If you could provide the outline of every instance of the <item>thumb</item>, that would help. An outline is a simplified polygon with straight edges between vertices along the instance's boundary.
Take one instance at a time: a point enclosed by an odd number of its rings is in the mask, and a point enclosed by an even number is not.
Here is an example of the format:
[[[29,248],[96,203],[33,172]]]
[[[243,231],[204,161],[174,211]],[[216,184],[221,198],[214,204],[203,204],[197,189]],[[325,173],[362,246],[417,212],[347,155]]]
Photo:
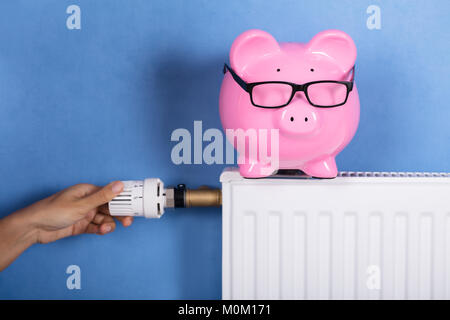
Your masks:
[[[92,209],[100,206],[110,201],[119,194],[121,193],[124,187],[123,183],[120,181],[115,181],[110,183],[94,193],[82,199],[83,205],[87,209]]]

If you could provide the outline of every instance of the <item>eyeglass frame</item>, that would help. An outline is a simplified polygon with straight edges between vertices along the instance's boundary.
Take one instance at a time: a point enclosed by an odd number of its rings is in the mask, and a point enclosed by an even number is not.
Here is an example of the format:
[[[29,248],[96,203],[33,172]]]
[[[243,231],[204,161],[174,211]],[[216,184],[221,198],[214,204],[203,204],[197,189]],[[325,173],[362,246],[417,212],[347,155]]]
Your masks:
[[[352,76],[350,81],[323,80],[317,81],[308,82],[304,84],[298,84],[290,82],[280,81],[268,81],[247,83],[238,75],[234,72],[235,71],[224,62],[223,72],[225,75],[228,70],[233,78],[240,87],[250,95],[250,99],[253,106],[261,108],[272,109],[276,109],[284,107],[290,104],[290,103],[297,92],[304,92],[308,102],[314,107],[323,108],[332,108],[344,105],[347,101],[349,95],[353,88],[354,84],[355,64],[349,72],[352,72]],[[254,87],[263,84],[285,84],[291,86],[292,90],[291,96],[286,104],[274,107],[257,105],[253,100],[253,96],[252,92]],[[309,97],[307,88],[311,85],[319,83],[334,83],[343,84],[346,86],[347,90],[346,96],[344,102],[335,105],[327,106],[317,105],[311,102]]]

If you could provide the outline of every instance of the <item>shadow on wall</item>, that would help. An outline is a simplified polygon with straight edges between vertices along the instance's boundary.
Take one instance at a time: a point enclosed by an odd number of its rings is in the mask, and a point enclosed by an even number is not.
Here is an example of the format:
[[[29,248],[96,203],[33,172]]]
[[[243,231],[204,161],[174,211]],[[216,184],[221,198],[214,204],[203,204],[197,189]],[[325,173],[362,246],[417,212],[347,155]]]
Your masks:
[[[159,163],[167,164],[167,171],[168,175],[163,178],[168,185],[182,182],[191,187],[197,187],[203,184],[219,187],[219,177],[224,165],[201,165],[174,165],[171,159],[171,151],[176,142],[170,142],[171,133],[178,128],[187,128],[193,136],[193,122],[200,119],[203,123],[203,131],[209,128],[221,128],[218,104],[220,87],[223,76],[222,69],[224,57],[213,57],[206,59],[192,57],[186,59],[187,55],[172,49],[169,55],[161,55],[156,68],[153,73],[155,87],[153,91],[161,105],[158,105],[162,131],[162,141],[168,141],[160,145]],[[179,283],[180,296],[187,299],[206,298],[220,298],[221,278],[221,208],[194,208],[192,209],[180,209],[180,214],[171,216],[172,221],[178,225],[176,238],[179,243],[178,247],[179,261],[184,262],[179,267],[176,275]],[[192,162],[193,160],[193,144],[192,146]]]

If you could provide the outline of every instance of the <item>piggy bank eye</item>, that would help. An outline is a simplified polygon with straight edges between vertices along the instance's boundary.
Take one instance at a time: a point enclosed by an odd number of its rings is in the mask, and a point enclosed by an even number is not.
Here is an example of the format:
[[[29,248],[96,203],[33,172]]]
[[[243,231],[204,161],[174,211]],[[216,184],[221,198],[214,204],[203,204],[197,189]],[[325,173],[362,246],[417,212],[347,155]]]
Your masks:
[[[279,68],[275,71],[280,72],[280,69]]]
[[[309,70],[312,72],[314,72],[314,69],[312,68]]]

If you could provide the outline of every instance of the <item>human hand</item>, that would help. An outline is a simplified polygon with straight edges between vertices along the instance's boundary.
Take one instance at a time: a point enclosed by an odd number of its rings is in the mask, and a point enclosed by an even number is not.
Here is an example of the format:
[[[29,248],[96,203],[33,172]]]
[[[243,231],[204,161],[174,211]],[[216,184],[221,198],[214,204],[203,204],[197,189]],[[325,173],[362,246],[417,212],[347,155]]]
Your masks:
[[[107,203],[122,191],[124,186],[122,182],[116,181],[104,187],[100,187],[89,184],[80,184],[70,187],[1,219],[0,220],[0,272],[14,261],[22,252],[35,243],[48,243],[68,236],[86,233],[92,233],[102,235],[113,231],[116,226],[114,219],[110,216]],[[133,217],[116,217],[125,227],[131,225]]]
[[[34,240],[38,243],[48,243],[69,236],[85,233],[89,233],[103,235],[114,231],[116,224],[114,220],[110,215],[107,203],[120,193],[123,189],[123,182],[117,181],[102,187],[89,184],[78,184],[63,190],[28,207],[21,210],[23,215],[28,215],[29,219],[32,223],[35,236]],[[133,217],[115,217],[126,227],[132,224]]]

